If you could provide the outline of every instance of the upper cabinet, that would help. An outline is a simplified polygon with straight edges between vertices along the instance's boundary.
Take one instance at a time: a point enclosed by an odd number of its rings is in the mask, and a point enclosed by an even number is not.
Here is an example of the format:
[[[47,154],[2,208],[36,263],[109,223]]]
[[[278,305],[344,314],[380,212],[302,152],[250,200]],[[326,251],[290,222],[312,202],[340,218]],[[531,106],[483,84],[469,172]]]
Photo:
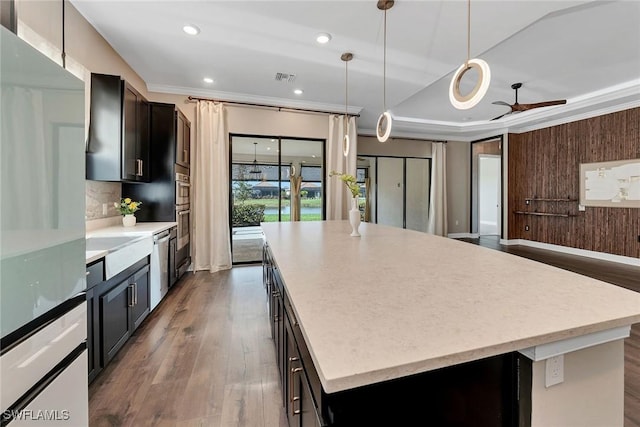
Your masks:
[[[89,136],[86,157],[86,178],[90,180],[109,181],[148,182],[150,177],[149,160],[149,102],[129,84],[117,76],[92,73]]]
[[[176,163],[187,168],[190,168],[190,131],[191,133],[190,123],[182,113],[178,110],[176,110]]]

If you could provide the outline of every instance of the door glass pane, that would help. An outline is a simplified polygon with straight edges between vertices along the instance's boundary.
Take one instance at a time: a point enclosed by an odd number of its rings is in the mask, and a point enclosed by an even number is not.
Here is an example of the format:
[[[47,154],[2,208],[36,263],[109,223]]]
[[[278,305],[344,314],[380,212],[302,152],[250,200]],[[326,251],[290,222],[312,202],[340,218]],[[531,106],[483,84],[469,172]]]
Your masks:
[[[282,178],[281,184],[283,198],[281,221],[291,221],[291,198],[296,196],[295,191],[292,195],[290,183],[290,171],[295,169],[295,174],[302,177],[299,194],[300,206],[300,221],[318,221],[323,219],[323,151],[324,141],[318,140],[287,139],[283,137],[281,146]]]
[[[429,159],[422,159],[408,158],[406,161],[406,228],[418,231],[427,232],[428,219],[430,182]]]
[[[399,158],[384,158],[382,157],[378,159],[378,180],[377,193],[378,199],[377,222],[380,224],[398,227],[403,227],[403,159]]]
[[[278,140],[274,138],[233,136],[231,142],[232,153],[231,178],[231,231],[233,262],[259,262],[262,258],[262,248],[264,241],[263,233],[260,227],[260,222],[267,221],[278,221],[279,193]]]

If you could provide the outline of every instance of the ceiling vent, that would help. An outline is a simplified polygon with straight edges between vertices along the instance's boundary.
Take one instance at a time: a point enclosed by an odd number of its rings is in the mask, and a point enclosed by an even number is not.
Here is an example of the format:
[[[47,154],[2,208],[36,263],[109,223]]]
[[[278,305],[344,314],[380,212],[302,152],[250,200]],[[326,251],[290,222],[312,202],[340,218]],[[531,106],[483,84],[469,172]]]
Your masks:
[[[296,78],[296,74],[284,73],[279,72],[275,74],[275,80],[280,82],[289,83],[293,83]]]

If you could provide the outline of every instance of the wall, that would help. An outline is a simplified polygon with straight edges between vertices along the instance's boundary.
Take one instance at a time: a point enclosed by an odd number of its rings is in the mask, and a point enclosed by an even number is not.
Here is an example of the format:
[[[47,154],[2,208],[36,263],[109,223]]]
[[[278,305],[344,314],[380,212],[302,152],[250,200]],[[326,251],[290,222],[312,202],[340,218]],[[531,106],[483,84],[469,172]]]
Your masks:
[[[425,140],[417,140],[397,138],[389,138],[387,142],[383,143],[378,142],[377,137],[358,135],[358,155],[367,156],[381,156],[404,157],[421,157],[419,158],[431,157],[431,141]]]
[[[508,157],[509,161],[508,171],[509,239],[523,239],[630,257],[640,257],[640,243],[637,238],[640,233],[640,209],[587,207],[583,213],[578,210],[578,202],[534,202],[528,209],[543,212],[568,213],[575,216],[567,218],[518,215],[513,212],[526,210],[525,197],[579,199],[579,163],[586,163],[640,158],[640,108],[628,110],[526,133],[509,135]],[[529,226],[530,230],[525,232],[525,226]]]
[[[581,427],[622,426],[624,422],[624,344],[622,339],[612,342],[565,354],[564,359],[564,382],[547,388],[545,386],[545,361],[534,362],[532,376],[532,427],[546,427],[550,426]]]

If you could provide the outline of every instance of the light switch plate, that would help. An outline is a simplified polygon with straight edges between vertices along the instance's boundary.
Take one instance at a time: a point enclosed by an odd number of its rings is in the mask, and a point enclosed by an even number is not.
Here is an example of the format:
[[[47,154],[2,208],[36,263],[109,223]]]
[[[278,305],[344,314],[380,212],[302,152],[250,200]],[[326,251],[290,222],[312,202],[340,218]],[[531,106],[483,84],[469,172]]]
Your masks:
[[[546,359],[545,364],[545,385],[547,388],[560,383],[564,382],[564,355],[559,355]]]

